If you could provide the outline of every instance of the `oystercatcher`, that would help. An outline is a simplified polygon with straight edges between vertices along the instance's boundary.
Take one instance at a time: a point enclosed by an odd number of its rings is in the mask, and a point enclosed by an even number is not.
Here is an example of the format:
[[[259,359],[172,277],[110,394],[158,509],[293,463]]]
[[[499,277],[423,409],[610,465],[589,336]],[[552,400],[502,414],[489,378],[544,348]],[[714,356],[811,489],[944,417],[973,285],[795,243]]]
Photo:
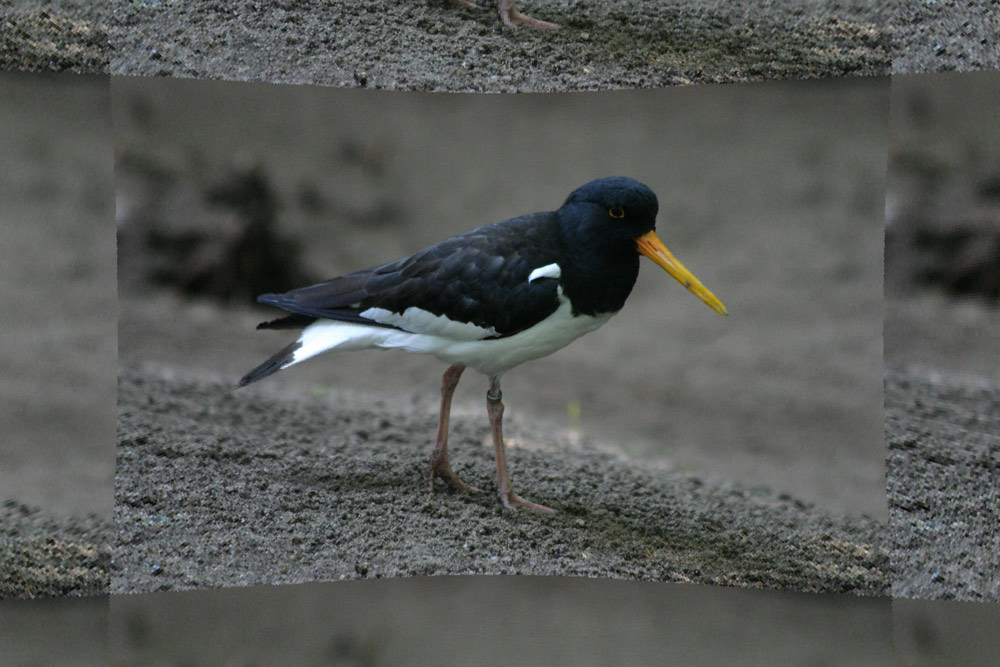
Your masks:
[[[498,0],[498,11],[502,22],[506,25],[512,27],[519,25],[525,25],[533,27],[554,29],[560,27],[556,24],[536,19],[522,14],[516,10],[513,0]],[[448,0],[453,4],[474,8],[481,8],[477,5],[469,0]]]
[[[293,313],[258,325],[259,329],[302,329],[300,337],[239,380],[241,387],[328,350],[396,349],[431,354],[450,364],[443,377],[439,422],[430,468],[431,488],[436,474],[456,490],[478,490],[459,479],[448,462],[447,439],[452,394],[466,366],[488,375],[487,407],[495,451],[499,496],[504,506],[553,511],[518,497],[511,488],[502,434],[503,405],[500,383],[504,372],[526,361],[548,355],[602,325],[621,309],[637,278],[640,253],[650,258],[718,313],[727,315],[726,307],[669,252],[653,231],[659,202],[646,185],[625,176],[594,180],[574,190],[558,210],[521,216],[451,237],[412,256],[286,293],[261,295],[258,301]]]

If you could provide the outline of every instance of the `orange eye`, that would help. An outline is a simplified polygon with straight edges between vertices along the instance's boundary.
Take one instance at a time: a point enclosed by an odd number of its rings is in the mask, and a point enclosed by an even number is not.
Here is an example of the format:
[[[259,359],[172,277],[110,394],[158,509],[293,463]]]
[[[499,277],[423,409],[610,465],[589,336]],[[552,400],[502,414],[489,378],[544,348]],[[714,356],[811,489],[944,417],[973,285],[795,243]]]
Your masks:
[[[623,207],[619,206],[614,206],[609,209],[609,213],[611,217],[620,219],[625,217],[625,213]]]

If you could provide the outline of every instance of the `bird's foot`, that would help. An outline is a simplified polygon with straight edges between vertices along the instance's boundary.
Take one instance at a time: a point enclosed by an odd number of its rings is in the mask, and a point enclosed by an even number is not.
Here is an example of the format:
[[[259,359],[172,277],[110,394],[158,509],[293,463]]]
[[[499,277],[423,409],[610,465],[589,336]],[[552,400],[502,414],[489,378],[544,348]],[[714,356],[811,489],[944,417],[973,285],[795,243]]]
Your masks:
[[[435,476],[439,476],[454,489],[462,491],[475,492],[479,492],[479,489],[460,480],[456,474],[452,471],[449,461],[445,458],[432,460],[429,478],[429,487],[433,489]]]
[[[482,9],[480,6],[468,0],[449,0],[450,3],[453,4],[466,7],[478,9]]]
[[[545,506],[528,501],[516,495],[511,489],[506,492],[500,491],[499,494],[502,504],[509,509],[513,509],[522,508],[535,511],[552,513],[556,512],[553,509]]]
[[[519,25],[525,25],[538,28],[557,29],[560,25],[532,18],[517,11],[514,7],[512,0],[499,0],[499,14],[501,19],[504,24],[510,27],[516,27]]]

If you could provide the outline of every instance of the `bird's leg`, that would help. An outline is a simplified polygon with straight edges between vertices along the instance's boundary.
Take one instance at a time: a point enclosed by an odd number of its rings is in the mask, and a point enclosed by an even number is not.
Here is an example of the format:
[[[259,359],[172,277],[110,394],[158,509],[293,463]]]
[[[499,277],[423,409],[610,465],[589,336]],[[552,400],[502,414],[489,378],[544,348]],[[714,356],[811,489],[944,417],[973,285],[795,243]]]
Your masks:
[[[556,24],[536,19],[519,13],[514,6],[513,0],[498,0],[498,6],[500,18],[504,24],[510,27],[515,27],[519,24],[540,28],[545,28],[554,29],[560,27]]]
[[[458,490],[473,491],[479,491],[474,487],[462,482],[452,470],[448,458],[447,443],[452,396],[455,389],[465,368],[463,364],[454,364],[448,368],[444,374],[442,382],[442,396],[438,428],[434,450],[432,455],[429,482],[431,488],[433,488],[435,474],[441,476],[449,485]]]
[[[487,395],[487,405],[494,445],[497,468],[498,486],[498,493],[504,506],[508,508],[522,507],[528,509],[545,512],[554,512],[551,508],[528,501],[519,497],[512,491],[506,461],[505,450],[502,433],[502,418],[504,409],[500,387],[500,376],[493,376]]]

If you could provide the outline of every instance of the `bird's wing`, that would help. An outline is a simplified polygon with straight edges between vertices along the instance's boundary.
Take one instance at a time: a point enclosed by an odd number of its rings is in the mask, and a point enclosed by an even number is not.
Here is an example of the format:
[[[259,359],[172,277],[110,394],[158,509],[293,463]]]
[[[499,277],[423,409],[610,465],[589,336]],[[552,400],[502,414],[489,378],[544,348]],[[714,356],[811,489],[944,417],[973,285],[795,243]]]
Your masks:
[[[556,263],[558,240],[548,214],[535,214],[490,225],[447,239],[408,258],[351,274],[283,294],[263,294],[257,301],[279,307],[296,314],[264,325],[275,328],[305,324],[309,318],[321,318],[392,327],[411,332],[467,339],[509,336],[532,326],[552,313],[558,306],[558,267]]]

